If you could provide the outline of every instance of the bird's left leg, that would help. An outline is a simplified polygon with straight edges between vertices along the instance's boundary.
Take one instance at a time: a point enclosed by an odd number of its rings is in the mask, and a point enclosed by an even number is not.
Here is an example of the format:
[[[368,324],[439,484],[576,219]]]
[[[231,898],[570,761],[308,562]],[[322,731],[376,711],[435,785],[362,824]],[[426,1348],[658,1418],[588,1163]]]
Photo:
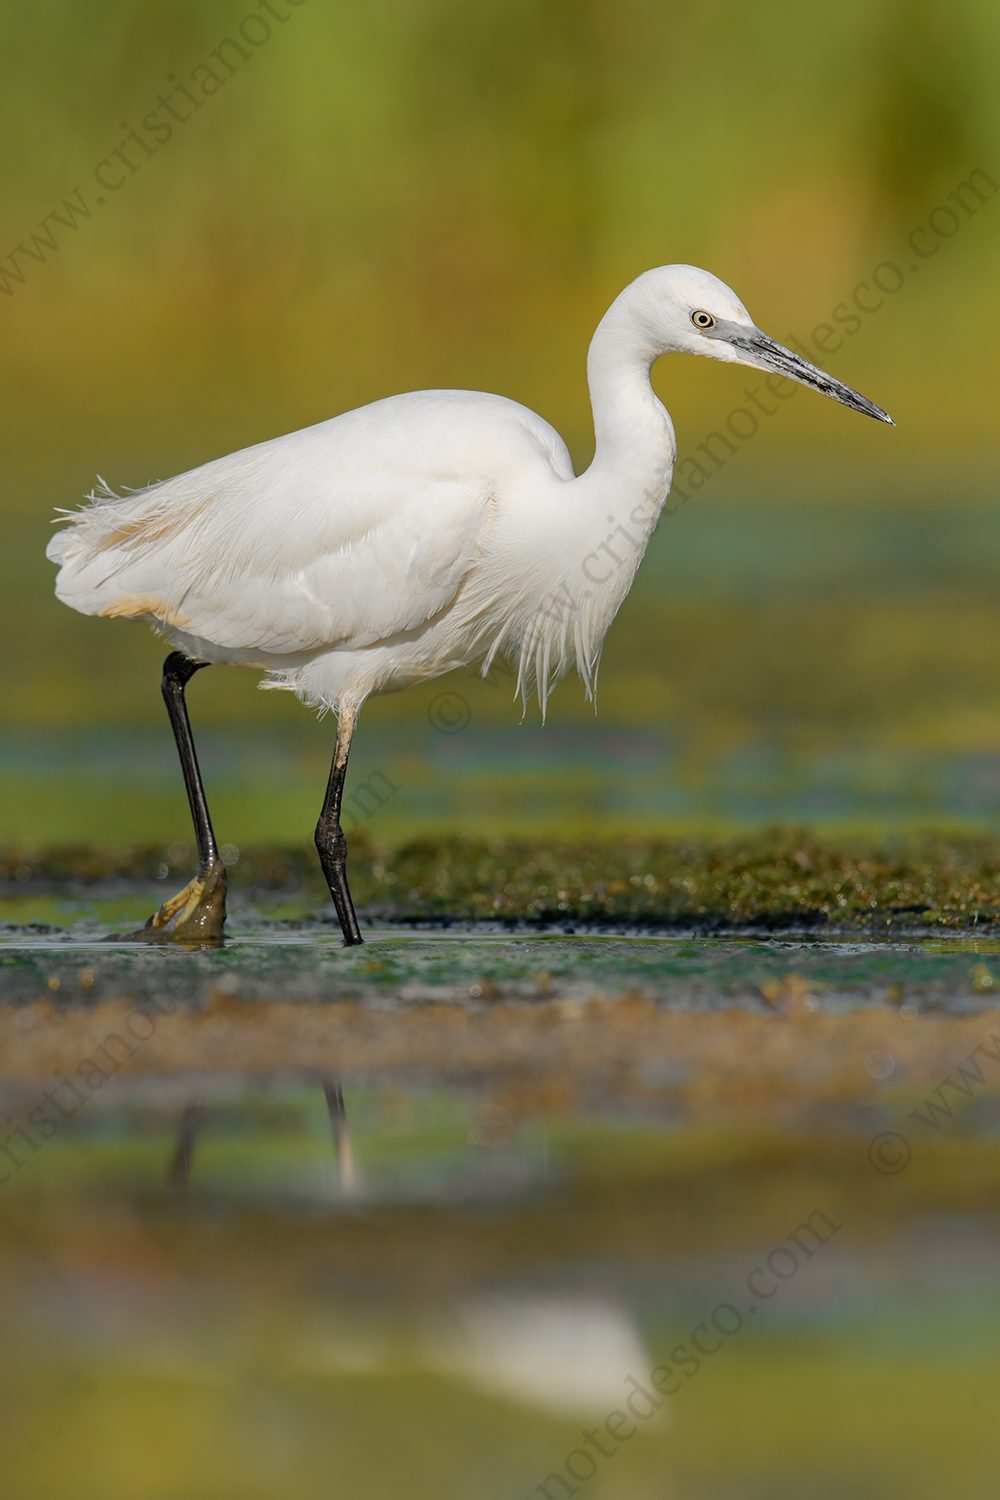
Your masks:
[[[218,852],[199,767],[185,700],[185,687],[194,673],[208,664],[195,662],[175,651],[165,660],[161,687],[177,746],[196,835],[199,863],[196,875],[181,892],[168,899],[133,937],[147,942],[218,943],[222,941],[226,912],[227,873]]]
[[[183,1110],[176,1146],[167,1174],[167,1181],[171,1186],[186,1187],[190,1177],[191,1165],[195,1143],[203,1112],[203,1105],[200,1099],[196,1102],[190,1103]]]
[[[343,933],[345,946],[357,945],[363,942],[348,885],[346,873],[347,844],[340,821],[344,784],[351,741],[357,718],[357,710],[344,708],[341,712],[332,766],[325,800],[315,832],[315,840],[320,860]]]

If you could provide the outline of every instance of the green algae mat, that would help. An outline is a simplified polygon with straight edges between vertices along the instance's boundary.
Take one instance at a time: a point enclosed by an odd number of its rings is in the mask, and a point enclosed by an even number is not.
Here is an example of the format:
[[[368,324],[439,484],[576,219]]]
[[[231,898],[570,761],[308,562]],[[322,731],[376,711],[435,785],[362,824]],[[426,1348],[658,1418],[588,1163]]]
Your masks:
[[[363,828],[350,837],[350,875],[356,904],[372,921],[421,922],[484,921],[551,925],[624,923],[642,927],[731,928],[831,927],[886,932],[894,927],[977,928],[994,920],[1000,910],[1000,839],[988,834],[897,836],[878,841],[869,836],[824,841],[806,829],[773,828],[721,841],[703,838],[603,838],[585,843],[456,837],[417,840],[395,847],[374,844]],[[0,920],[29,921],[30,903],[56,897],[80,904],[90,896],[104,901],[142,891],[144,900],[163,900],[158,884],[183,883],[195,869],[192,846],[179,842],[123,849],[80,847],[0,850]],[[316,917],[328,902],[313,849],[292,846],[243,850],[223,844],[231,891],[257,916],[281,914]]]

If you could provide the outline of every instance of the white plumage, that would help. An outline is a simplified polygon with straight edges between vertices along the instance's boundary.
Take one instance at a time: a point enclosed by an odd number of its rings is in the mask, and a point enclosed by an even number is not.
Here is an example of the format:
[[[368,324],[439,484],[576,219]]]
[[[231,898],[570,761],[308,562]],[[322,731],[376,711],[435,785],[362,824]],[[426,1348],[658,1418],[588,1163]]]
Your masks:
[[[56,584],[59,598],[86,613],[147,619],[196,659],[254,665],[270,673],[269,685],[293,687],[305,700],[333,708],[440,673],[499,643],[518,616],[514,646],[548,582],[557,587],[567,549],[550,514],[552,501],[565,506],[573,472],[567,449],[554,431],[527,409],[500,397],[470,392],[437,391],[396,396],[224,458],[126,497],[99,495],[49,547],[49,556],[63,564]]]
[[[48,556],[61,565],[55,587],[59,599],[83,613],[147,620],[193,661],[244,664],[266,672],[265,686],[293,689],[305,702],[336,711],[348,735],[363,701],[500,652],[517,660],[521,694],[537,689],[542,709],[554,683],[574,665],[592,693],[602,642],[630,584],[669,491],[675,452],[673,425],[649,384],[651,364],[664,352],[687,352],[762,368],[800,381],[885,421],[878,407],[762,335],[732,291],[711,274],[690,266],[668,266],[643,274],[617,298],[596,331],[587,360],[597,447],[592,465],[577,478],[563,440],[545,421],[518,403],[495,395],[445,390],[394,396],[204,465],[121,498],[104,488],[49,544]]]

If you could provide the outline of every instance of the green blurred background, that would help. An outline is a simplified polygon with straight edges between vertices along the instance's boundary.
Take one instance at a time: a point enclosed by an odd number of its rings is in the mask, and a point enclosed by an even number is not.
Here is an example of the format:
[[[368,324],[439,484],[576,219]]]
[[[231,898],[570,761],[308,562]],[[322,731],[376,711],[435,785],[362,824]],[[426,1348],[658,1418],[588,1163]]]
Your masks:
[[[801,390],[659,530],[605,651],[597,719],[575,679],[559,688],[544,730],[533,709],[522,726],[507,677],[481,685],[471,671],[367,706],[352,768],[360,782],[380,769],[397,789],[370,817],[371,835],[393,841],[419,829],[556,833],[745,826],[781,819],[825,825],[994,824],[1000,809],[1000,528],[993,497],[1000,194],[930,219],[977,167],[1000,182],[1000,13],[984,0],[962,0],[946,12],[924,0],[848,0],[838,7],[543,0],[277,4],[272,32],[151,158],[129,146],[136,169],[99,207],[93,170],[150,111],[241,25],[231,4],[42,0],[10,14],[1,66],[7,111],[2,252],[25,240],[78,189],[91,214],[74,231],[50,219],[58,248],[17,256],[0,305],[3,332],[3,838],[31,845],[67,839],[111,843],[188,837],[186,811],[157,687],[164,645],[142,627],[78,617],[57,603],[43,550],[54,505],[74,506],[100,474],[117,487],[140,484],[398,390],[448,385],[498,391],[534,407],[564,434],[580,468],[593,446],[583,362],[593,327],[621,286],[651,264],[690,260],[725,278],[772,336],[803,340],[886,261],[904,281],[829,357],[829,368],[894,414],[894,432]],[[220,836],[237,844],[308,839],[321,795],[333,731],[288,697],[255,692],[255,673],[217,669],[196,679],[189,694]],[[686,455],[744,399],[747,373],[703,361],[663,360],[654,375]],[[427,713],[440,692],[460,693],[471,717],[462,733],[436,733]]]

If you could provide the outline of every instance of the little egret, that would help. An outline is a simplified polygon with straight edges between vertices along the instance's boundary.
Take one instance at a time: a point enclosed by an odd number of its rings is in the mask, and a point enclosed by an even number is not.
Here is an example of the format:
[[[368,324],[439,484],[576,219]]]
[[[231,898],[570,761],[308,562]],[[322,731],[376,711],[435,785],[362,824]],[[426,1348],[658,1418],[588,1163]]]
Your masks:
[[[177,648],[165,661],[162,687],[177,744],[197,837],[197,876],[151,918],[141,933],[151,941],[220,941],[225,917],[225,871],[216,846],[185,704],[185,685],[197,670],[220,661],[265,671],[263,686],[292,690],[308,705],[336,712],[338,727],[329,784],[314,838],[346,944],[362,941],[348,886],[341,805],[350,744],[360,709],[368,696],[394,691],[482,658],[484,674],[499,653],[516,661],[521,699],[536,691],[543,712],[550,689],[574,664],[591,696],[604,636],[627,593],[669,491],[676,451],[672,420],[650,387],[650,368],[663,353],[687,353],[751,367],[796,381],[885,423],[892,419],[867,399],[761,333],[730,288],[695,266],[670,265],[644,272],[617,297],[592,337],[587,365],[596,439],[594,462],[578,477],[560,435],[534,412],[504,397],[471,391],[435,390],[392,396],[119,497],[103,485],[50,542],[58,598],[82,613],[147,621]]]

